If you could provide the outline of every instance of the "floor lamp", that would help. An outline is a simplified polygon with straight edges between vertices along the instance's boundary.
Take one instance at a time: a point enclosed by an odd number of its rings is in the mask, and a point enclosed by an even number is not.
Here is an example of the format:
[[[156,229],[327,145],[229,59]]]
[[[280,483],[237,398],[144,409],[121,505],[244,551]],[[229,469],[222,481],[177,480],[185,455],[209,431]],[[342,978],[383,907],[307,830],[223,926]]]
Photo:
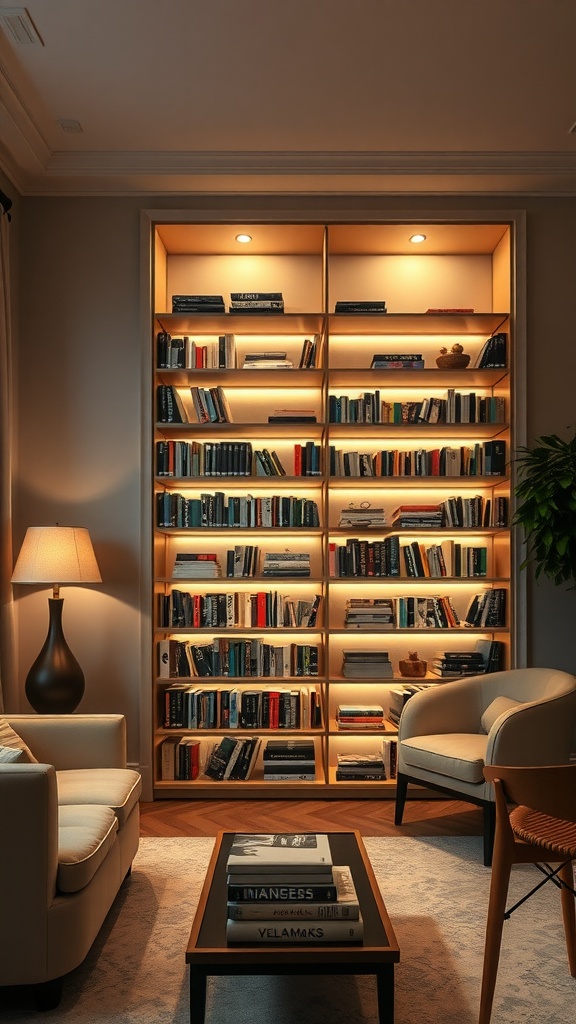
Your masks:
[[[67,644],[62,629],[63,600],[59,595],[60,584],[76,584],[101,583],[101,577],[87,528],[53,527],[29,527],[11,577],[13,584],[52,584],[53,596],[49,600],[49,628],[45,643],[28,673],[25,686],[26,696],[35,711],[45,714],[69,713],[75,710],[83,696],[85,684],[83,671]]]

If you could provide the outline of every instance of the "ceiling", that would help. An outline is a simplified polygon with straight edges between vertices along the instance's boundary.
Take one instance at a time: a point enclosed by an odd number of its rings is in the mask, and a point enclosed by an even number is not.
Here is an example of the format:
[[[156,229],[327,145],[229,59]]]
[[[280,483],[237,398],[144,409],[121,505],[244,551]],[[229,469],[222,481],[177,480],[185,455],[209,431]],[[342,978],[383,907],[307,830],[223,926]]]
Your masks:
[[[0,169],[23,195],[111,195],[207,192],[327,192],[576,194],[576,56],[576,3],[572,0],[242,0],[30,0],[21,8],[0,0]],[[22,42],[13,36],[28,32],[26,14],[38,38]]]

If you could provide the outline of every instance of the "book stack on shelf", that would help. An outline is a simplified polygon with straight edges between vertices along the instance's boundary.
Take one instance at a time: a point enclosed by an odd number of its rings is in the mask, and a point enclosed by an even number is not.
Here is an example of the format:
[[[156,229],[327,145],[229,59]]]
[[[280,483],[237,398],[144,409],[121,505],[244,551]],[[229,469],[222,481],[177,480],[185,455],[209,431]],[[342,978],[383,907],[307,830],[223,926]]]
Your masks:
[[[353,598],[348,600],[346,604],[344,625],[345,629],[380,630],[386,630],[393,629],[395,625],[394,600],[389,598]]]
[[[306,944],[340,942],[361,942],[363,937],[363,921],[351,872],[348,866],[333,865],[328,836],[324,834],[302,833],[267,835],[235,834],[227,862],[227,939],[229,943]]]
[[[266,552],[263,560],[262,577],[310,577],[311,572],[310,565],[310,554],[303,552],[299,553],[285,552]]]
[[[387,313],[387,309],[385,300],[338,300],[335,304],[335,313],[352,314],[383,314]]]
[[[418,529],[433,529],[441,527],[443,523],[443,511],[441,505],[435,504],[404,504],[396,508],[393,513],[392,524],[395,528]]]
[[[181,579],[212,578],[219,578],[221,575],[221,567],[216,553],[194,552],[181,552],[176,555],[171,577]]]
[[[436,675],[443,677],[474,675],[499,671],[502,667],[504,652],[504,644],[500,641],[482,639],[477,641],[473,650],[442,650],[436,651],[431,666],[431,671]]]
[[[284,302],[282,292],[267,292],[255,291],[253,292],[230,292],[230,299],[229,312],[237,315],[248,314],[250,315],[255,314],[259,315],[264,314],[280,314],[284,312]]]
[[[370,368],[379,370],[412,369],[416,370],[424,368],[425,363],[423,359],[422,353],[379,353],[373,355]]]
[[[335,776],[337,781],[386,781],[387,777],[384,761],[383,753],[338,753],[337,758],[337,766]]]
[[[314,409],[308,408],[282,408],[280,409],[274,409],[272,413],[268,416],[268,423],[317,423],[317,417]]]
[[[266,742],[263,752],[263,767],[265,780],[280,781],[315,781],[316,777],[315,754],[314,740],[302,739],[278,740],[271,739]]]
[[[439,685],[434,682],[423,682],[421,683],[408,683],[402,686],[396,687],[389,691],[389,700],[388,717],[393,724],[398,725],[403,708],[409,699],[414,695],[432,686]]]
[[[371,507],[369,502],[365,502],[361,507],[349,507],[340,511],[338,527],[358,529],[361,528],[369,528],[383,526],[387,523],[386,513],[384,508]]]
[[[338,729],[343,731],[350,730],[380,730],[384,728],[384,708],[379,704],[365,704],[358,702],[354,703],[339,704],[336,711],[336,721]]]
[[[287,356],[286,351],[259,351],[255,352],[246,353],[244,357],[242,368],[246,370],[279,369],[293,369],[293,362]]]
[[[370,679],[384,679],[393,677],[393,668],[387,652],[367,650],[344,650],[343,657],[342,673],[345,678]]]
[[[213,313],[225,313],[225,306],[223,296],[216,294],[176,294],[172,296],[172,312],[184,314]]]

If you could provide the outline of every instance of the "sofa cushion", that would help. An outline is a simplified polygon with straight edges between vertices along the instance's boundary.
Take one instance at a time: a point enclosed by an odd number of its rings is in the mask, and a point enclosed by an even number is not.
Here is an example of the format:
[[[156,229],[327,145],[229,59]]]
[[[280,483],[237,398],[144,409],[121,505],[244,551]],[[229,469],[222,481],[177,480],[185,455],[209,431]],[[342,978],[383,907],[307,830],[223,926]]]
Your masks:
[[[485,733],[488,733],[496,721],[500,716],[513,708],[518,707],[521,702],[517,701],[505,696],[499,696],[486,708],[481,718],[481,725]]]
[[[57,885],[59,891],[67,893],[78,892],[89,883],[106,857],[115,839],[118,823],[114,811],[109,807],[90,805],[70,805],[59,808],[58,851],[58,862]]]
[[[14,763],[25,760],[24,753],[20,748],[5,746],[0,746],[0,763]]]
[[[111,808],[118,818],[119,828],[123,827],[139,798],[141,790],[141,776],[131,769],[113,768],[93,768],[91,769],[75,769],[56,771],[59,806],[78,804],[92,804]]]
[[[20,750],[22,753],[20,760],[31,763],[38,763],[37,759],[24,741],[13,729],[4,717],[0,716],[0,746],[14,748]]]
[[[402,754],[406,764],[447,777],[447,780],[454,777],[472,783],[484,783],[483,773],[487,744],[487,734],[465,734],[443,734],[414,737],[402,741]]]

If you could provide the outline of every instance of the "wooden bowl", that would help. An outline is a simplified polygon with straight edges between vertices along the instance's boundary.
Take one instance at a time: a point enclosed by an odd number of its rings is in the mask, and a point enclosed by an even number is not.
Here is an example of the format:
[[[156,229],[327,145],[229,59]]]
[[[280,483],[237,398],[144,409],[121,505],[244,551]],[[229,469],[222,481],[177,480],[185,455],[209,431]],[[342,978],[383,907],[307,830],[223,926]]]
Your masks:
[[[441,355],[436,358],[436,363],[439,369],[462,369],[468,366],[470,359],[470,354],[461,353],[459,354],[451,354]]]

